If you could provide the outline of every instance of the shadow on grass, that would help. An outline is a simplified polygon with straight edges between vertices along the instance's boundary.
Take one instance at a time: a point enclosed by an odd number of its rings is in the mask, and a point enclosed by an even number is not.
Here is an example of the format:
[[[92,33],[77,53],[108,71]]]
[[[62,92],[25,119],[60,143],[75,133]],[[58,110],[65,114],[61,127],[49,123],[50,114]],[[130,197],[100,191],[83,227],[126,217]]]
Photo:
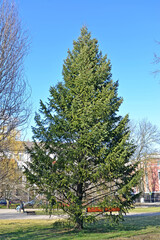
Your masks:
[[[65,240],[74,239],[92,239],[90,234],[94,234],[95,238],[93,238],[98,240],[98,235],[103,233],[106,234],[112,233],[115,234],[111,237],[116,237],[116,233],[120,234],[125,232],[127,236],[127,234],[132,231],[142,231],[148,228],[149,227],[155,227],[159,228],[160,226],[160,216],[151,216],[149,217],[140,216],[136,217],[125,217],[125,221],[120,223],[117,225],[115,224],[111,226],[107,222],[103,220],[99,220],[99,221],[93,224],[87,224],[83,230],[79,232],[73,229],[73,225],[63,222],[56,222],[51,224],[47,226],[40,226],[30,227],[23,229],[16,230],[15,232],[3,234],[0,234],[0,239],[4,240],[5,239],[9,240],[10,239],[19,240],[23,239],[24,240],[42,240],[61,239]],[[104,239],[109,239],[109,235],[108,237]]]
[[[101,232],[107,233],[113,231],[111,232],[120,231],[139,231],[147,228],[148,227],[160,227],[160,215],[156,215],[158,216],[145,216],[125,217],[123,222],[121,222],[118,224],[114,224],[110,225],[109,223],[104,220],[99,220],[97,223],[86,226],[86,229],[84,229],[85,232],[89,232],[91,231],[96,233]]]

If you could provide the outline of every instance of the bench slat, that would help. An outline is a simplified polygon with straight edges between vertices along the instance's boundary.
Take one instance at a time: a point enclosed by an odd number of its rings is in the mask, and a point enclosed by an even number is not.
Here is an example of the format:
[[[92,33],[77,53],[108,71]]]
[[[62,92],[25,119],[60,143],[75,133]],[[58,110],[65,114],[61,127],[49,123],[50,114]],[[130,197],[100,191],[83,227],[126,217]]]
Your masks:
[[[120,208],[117,207],[113,208],[106,208],[102,209],[104,208],[94,207],[89,207],[85,210],[88,212],[115,212],[120,211]]]

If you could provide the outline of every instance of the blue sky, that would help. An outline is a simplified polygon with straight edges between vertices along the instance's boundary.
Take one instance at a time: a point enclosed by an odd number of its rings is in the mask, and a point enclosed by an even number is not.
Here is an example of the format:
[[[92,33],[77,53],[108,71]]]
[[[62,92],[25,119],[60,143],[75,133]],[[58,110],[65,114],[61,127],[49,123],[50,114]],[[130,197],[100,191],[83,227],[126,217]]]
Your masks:
[[[62,68],[63,62],[67,55],[67,50],[72,48],[73,40],[76,40],[80,34],[80,30],[83,25],[87,26],[93,37],[97,38],[99,42],[99,48],[103,54],[107,54],[112,64],[112,68],[113,80],[119,80],[119,96],[123,97],[124,101],[120,109],[120,114],[124,115],[129,112],[130,119],[138,121],[145,118],[160,128],[160,75],[155,78],[152,72],[160,66],[152,64],[154,53],[160,54],[160,44],[156,44],[160,39],[160,1],[156,0],[152,1],[148,0],[84,0],[78,1],[72,0],[61,0],[57,1],[53,0],[16,0],[18,7],[20,16],[23,22],[23,27],[28,30],[32,42],[29,55],[25,61],[25,73],[32,90],[33,114],[31,120],[30,125],[34,126],[34,114],[39,108],[39,102],[41,98],[45,102],[49,96],[49,89],[51,85],[57,84],[57,82],[62,80]],[[31,139],[32,133],[30,127],[26,138]]]

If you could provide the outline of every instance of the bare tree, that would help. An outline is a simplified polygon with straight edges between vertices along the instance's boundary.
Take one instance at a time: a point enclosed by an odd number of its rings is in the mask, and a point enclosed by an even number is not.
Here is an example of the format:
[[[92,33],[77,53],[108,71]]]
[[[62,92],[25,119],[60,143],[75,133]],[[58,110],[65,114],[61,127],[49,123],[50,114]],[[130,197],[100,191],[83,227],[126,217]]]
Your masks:
[[[31,112],[31,107],[29,102],[30,92],[27,82],[24,76],[23,65],[24,59],[28,52],[29,42],[28,36],[26,32],[22,30],[21,22],[19,18],[17,10],[14,2],[12,1],[10,4],[9,0],[5,0],[1,2],[0,11],[0,152],[2,152],[6,146],[3,144],[7,141],[4,141],[14,129],[19,129],[26,124],[29,116]]]
[[[131,137],[137,147],[135,152],[134,159],[139,160],[147,156],[156,152],[158,152],[157,147],[160,143],[160,132],[157,126],[152,124],[151,122],[145,119],[142,119],[138,124],[132,123],[131,124]]]
[[[132,122],[131,125],[131,135],[132,139],[137,147],[134,155],[133,158],[134,161],[139,161],[140,163],[140,167],[144,170],[144,174],[142,180],[139,185],[138,187],[140,192],[145,192],[145,186],[152,193],[151,189],[153,188],[153,183],[151,184],[152,186],[150,186],[148,181],[149,177],[151,178],[152,173],[151,164],[151,160],[153,157],[153,155],[155,155],[159,152],[160,138],[160,132],[157,126],[152,124],[151,122],[145,119],[143,119],[137,124],[136,124]]]

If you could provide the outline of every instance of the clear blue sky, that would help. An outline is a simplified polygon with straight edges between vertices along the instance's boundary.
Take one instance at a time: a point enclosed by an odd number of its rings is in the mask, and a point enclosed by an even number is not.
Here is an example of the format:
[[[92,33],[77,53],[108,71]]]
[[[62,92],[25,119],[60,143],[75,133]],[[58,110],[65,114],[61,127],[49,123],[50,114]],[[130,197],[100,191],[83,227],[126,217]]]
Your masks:
[[[129,113],[130,119],[139,120],[146,118],[152,123],[157,125],[160,129],[160,74],[156,79],[152,73],[158,66],[152,64],[153,58],[155,52],[160,54],[160,45],[155,41],[160,41],[160,1],[156,0],[152,1],[148,0],[84,0],[79,1],[71,0],[16,0],[24,28],[28,30],[32,41],[30,52],[25,62],[25,72],[29,83],[32,89],[33,114],[30,126],[34,124],[34,114],[39,108],[39,102],[41,98],[45,102],[49,94],[49,89],[51,85],[57,84],[57,82],[62,80],[62,69],[63,61],[66,57],[68,48],[72,49],[73,40],[76,40],[80,34],[80,29],[83,25],[87,26],[93,37],[97,38],[99,42],[99,47],[103,54],[107,54],[112,64],[112,68],[113,80],[119,80],[119,95],[123,97],[124,101],[120,109],[122,115]],[[29,128],[27,138],[31,139],[32,132]]]

